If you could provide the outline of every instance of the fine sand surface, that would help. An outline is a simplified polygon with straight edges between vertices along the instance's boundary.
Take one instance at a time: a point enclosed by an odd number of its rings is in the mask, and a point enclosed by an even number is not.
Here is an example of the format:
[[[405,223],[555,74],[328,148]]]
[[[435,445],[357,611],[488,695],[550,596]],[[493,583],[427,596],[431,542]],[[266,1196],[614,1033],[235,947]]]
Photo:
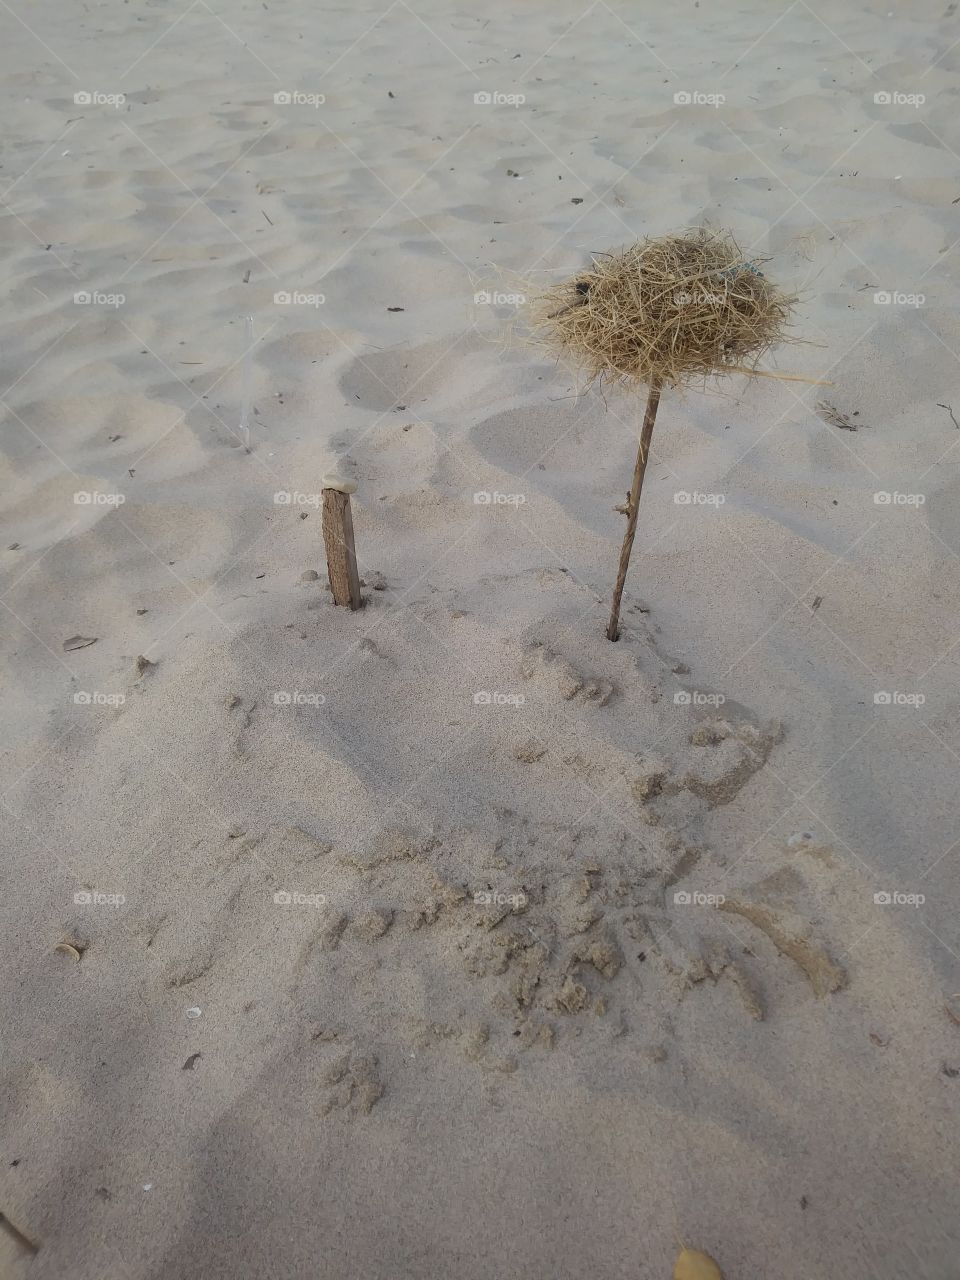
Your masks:
[[[960,595],[960,384],[957,350],[959,21],[952,3],[585,2],[317,4],[271,0],[13,0],[0,11],[3,98],[2,583],[0,1275],[31,1280],[339,1277],[481,1280],[667,1280],[681,1240],[715,1255],[727,1280],[954,1280],[958,1274]],[[607,389],[603,397],[522,342],[524,306],[511,299],[637,237],[702,223],[729,227],[778,282],[801,293],[796,335],[765,367],[833,384],[734,377],[713,393],[663,394],[617,645],[603,636],[642,404]],[[367,605],[359,614],[330,605],[316,495],[333,466],[359,485],[352,506]]]

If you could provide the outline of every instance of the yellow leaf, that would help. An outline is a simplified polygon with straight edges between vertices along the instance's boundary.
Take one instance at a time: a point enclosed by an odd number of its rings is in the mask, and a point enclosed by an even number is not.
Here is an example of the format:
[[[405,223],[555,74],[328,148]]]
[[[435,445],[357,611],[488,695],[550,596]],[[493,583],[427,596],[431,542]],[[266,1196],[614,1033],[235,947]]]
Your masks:
[[[700,1251],[685,1248],[679,1256],[674,1267],[673,1280],[723,1280],[722,1274],[717,1264],[712,1257]]]

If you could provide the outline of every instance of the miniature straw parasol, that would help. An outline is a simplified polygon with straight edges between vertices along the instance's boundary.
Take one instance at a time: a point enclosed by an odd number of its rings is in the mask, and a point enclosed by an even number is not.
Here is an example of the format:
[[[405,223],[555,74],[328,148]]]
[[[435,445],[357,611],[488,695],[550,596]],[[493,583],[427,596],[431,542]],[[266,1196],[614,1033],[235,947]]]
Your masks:
[[[609,640],[618,640],[620,606],[637,524],[639,501],[662,388],[738,372],[762,376],[755,365],[770,347],[783,340],[794,299],[780,291],[759,269],[760,259],[746,260],[731,234],[696,227],[676,234],[641,240],[619,253],[599,255],[585,271],[555,286],[534,301],[532,319],[545,345],[582,367],[593,380],[611,380],[632,389],[645,385],[649,390],[627,508],[627,522],[607,632]]]

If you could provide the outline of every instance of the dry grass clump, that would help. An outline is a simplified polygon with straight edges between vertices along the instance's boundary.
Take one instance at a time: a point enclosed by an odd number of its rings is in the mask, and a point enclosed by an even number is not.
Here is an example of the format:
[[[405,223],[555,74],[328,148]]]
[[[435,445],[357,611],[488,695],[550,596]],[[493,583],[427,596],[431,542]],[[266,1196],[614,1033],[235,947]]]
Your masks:
[[[697,228],[637,242],[622,252],[595,258],[590,268],[548,290],[532,303],[531,319],[546,346],[584,368],[592,381],[604,378],[624,383],[674,386],[699,378],[735,372],[751,373],[765,350],[782,341],[795,299],[783,293],[764,276],[757,264],[764,259],[746,260],[731,234]]]

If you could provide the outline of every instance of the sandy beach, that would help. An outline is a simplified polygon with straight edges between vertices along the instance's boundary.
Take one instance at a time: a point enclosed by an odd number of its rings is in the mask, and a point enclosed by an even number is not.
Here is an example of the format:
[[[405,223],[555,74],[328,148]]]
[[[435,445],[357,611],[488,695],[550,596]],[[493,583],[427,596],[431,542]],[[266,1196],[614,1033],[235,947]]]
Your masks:
[[[0,171],[6,302],[0,321],[0,797],[0,1277],[4,1279],[667,1280],[682,1244],[709,1251],[730,1280],[954,1280],[960,1251],[960,971],[957,780],[960,757],[959,19],[955,4],[731,0],[450,5],[434,0],[331,6],[247,0],[13,1],[0,7],[4,134]],[[616,645],[604,635],[643,400],[584,381],[527,340],[529,293],[583,269],[593,255],[687,226],[725,227],[798,299],[793,337],[761,365],[770,375],[663,394]],[[364,608],[333,606],[320,534],[322,476],[355,482],[352,506]]]

